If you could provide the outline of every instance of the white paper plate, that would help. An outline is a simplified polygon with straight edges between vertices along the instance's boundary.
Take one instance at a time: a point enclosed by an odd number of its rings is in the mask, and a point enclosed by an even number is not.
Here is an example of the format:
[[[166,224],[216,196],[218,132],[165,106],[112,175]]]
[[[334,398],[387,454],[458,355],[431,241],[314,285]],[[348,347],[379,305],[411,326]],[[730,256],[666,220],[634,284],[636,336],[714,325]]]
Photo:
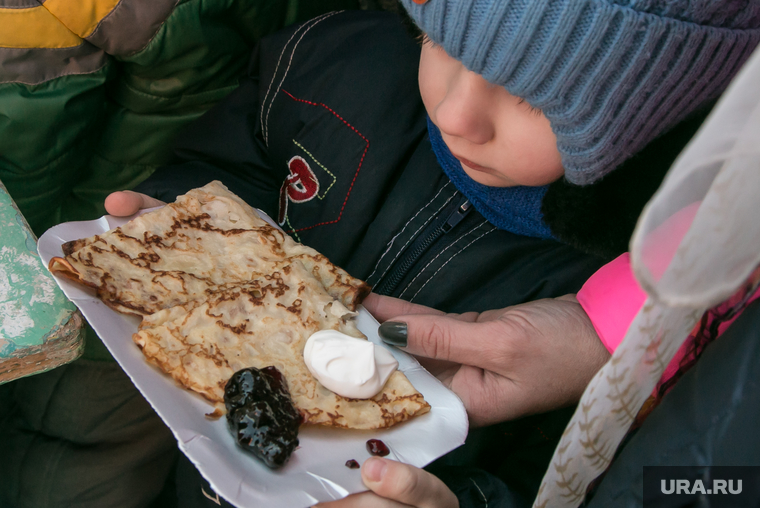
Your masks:
[[[381,439],[391,450],[389,458],[422,467],[462,444],[467,434],[468,422],[465,410],[457,396],[426,371],[409,355],[394,349],[392,353],[399,360],[399,367],[432,407],[430,412],[387,430],[377,431],[342,430],[313,426],[302,426],[299,433],[300,446],[282,469],[272,470],[250,454],[237,446],[224,418],[214,421],[203,416],[214,408],[200,396],[180,387],[169,377],[147,362],[132,340],[140,319],[115,312],[100,301],[92,291],[62,277],[54,277],[66,296],[76,304],[132,381],[175,435],[181,449],[222,497],[238,507],[263,506],[274,508],[301,508],[366,490],[361,481],[360,470],[345,467],[346,460],[354,459],[361,463],[369,456],[365,441],[374,438]],[[65,242],[103,233],[126,223],[130,219],[105,216],[95,221],[66,223],[51,228],[39,239],[38,251],[46,267],[53,256],[62,256],[61,245]],[[378,322],[361,306],[357,326],[373,343],[382,344],[377,334]]]

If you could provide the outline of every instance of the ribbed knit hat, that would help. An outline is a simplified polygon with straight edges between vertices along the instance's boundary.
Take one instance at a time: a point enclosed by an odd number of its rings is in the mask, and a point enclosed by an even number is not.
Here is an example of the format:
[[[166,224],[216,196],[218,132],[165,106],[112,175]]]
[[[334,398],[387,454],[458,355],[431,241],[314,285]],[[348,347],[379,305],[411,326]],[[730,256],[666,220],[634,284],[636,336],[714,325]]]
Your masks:
[[[432,39],[466,67],[543,111],[555,133],[566,176],[571,183],[585,185],[599,179],[690,114],[717,98],[760,41],[760,0],[401,0],[412,19]]]

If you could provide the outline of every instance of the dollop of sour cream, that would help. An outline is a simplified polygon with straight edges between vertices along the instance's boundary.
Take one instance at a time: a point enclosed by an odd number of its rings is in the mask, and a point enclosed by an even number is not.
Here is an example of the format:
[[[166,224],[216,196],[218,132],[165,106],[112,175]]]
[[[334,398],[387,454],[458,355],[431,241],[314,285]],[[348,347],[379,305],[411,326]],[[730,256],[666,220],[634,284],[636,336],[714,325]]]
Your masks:
[[[355,338],[335,330],[322,330],[311,335],[305,344],[304,359],[308,369],[322,385],[339,395],[349,398],[363,399],[370,398],[379,393],[389,377],[398,368],[398,363],[389,351],[365,339]]]

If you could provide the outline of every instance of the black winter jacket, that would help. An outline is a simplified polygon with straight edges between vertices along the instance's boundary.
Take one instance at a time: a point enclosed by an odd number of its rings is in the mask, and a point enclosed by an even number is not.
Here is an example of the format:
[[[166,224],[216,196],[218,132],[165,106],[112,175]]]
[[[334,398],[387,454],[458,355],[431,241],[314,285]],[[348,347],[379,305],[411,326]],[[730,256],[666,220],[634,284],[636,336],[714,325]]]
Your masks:
[[[280,191],[292,170],[308,184],[312,175],[319,183],[290,193],[284,227],[297,239],[317,249],[353,275],[367,281],[377,291],[452,312],[479,311],[575,292],[603,261],[557,242],[524,237],[496,229],[472,208],[462,208],[466,201],[440,169],[428,140],[425,116],[416,78],[420,50],[393,14],[349,12],[327,15],[263,40],[238,90],[216,106],[177,140],[176,164],[161,169],[137,189],[169,201],[188,190],[217,179],[254,206],[277,218],[280,212]]]
[[[472,208],[440,169],[427,136],[426,117],[416,81],[420,49],[395,15],[386,13],[347,12],[331,13],[265,38],[255,52],[239,88],[181,135],[177,142],[175,163],[161,169],[135,189],[167,201],[217,178],[252,205],[279,219],[296,239],[315,248],[353,275],[367,281],[376,291],[449,312],[482,311],[575,292],[606,259],[560,242],[520,236],[497,229]],[[467,445],[441,463],[465,463],[500,475],[521,500],[531,501],[571,410],[562,410],[472,432]],[[492,491],[495,496],[508,496],[499,482],[486,486],[488,476],[476,470],[454,474],[442,472],[460,496],[463,507],[470,506],[468,498]],[[554,196],[548,215],[559,216],[559,230],[565,237],[573,221],[562,212],[563,190],[556,185],[547,196]],[[585,250],[609,255],[616,253],[592,246]],[[477,492],[467,479],[478,477]],[[464,479],[465,488],[456,487],[457,478]],[[567,241],[582,246],[582,238]]]

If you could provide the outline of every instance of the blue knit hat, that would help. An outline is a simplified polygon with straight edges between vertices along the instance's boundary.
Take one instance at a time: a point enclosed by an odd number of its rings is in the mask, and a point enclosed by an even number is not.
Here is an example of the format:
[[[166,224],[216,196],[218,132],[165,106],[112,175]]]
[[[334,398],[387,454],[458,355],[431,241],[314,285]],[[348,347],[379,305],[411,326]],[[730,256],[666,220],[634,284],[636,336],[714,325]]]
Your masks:
[[[412,19],[430,38],[464,66],[542,110],[551,123],[568,181],[581,185],[592,183],[611,171],[654,139],[694,112],[718,97],[760,40],[760,0],[401,0]]]

